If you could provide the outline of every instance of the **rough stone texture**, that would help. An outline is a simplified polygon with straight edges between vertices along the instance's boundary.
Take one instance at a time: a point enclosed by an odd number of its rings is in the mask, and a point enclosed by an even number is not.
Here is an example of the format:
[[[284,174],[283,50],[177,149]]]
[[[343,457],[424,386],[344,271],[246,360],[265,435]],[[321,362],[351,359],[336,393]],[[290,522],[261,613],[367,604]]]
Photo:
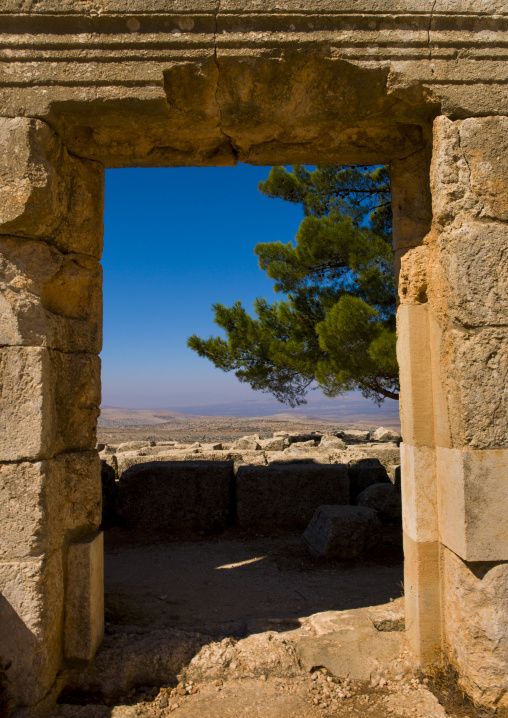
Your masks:
[[[334,676],[356,680],[378,680],[382,678],[400,678],[415,669],[415,658],[407,652],[404,632],[400,630],[379,630],[376,625],[382,626],[383,617],[370,615],[370,609],[358,609],[344,612],[329,611],[312,616],[305,621],[312,634],[297,640],[297,653],[306,670],[310,671],[319,666],[327,668]],[[382,605],[383,614],[389,613],[388,621],[393,621],[393,611],[386,611],[386,607]],[[396,621],[401,611],[395,611]]]
[[[389,522],[400,523],[402,519],[402,511],[401,494],[392,483],[380,483],[372,485],[363,491],[357,498],[356,504],[360,507],[366,507],[371,508],[377,511],[382,522]]]
[[[397,442],[397,443],[401,441],[401,435],[397,431],[383,427],[379,427],[373,434],[371,438],[375,441],[386,442]]]
[[[508,577],[508,564],[487,562],[466,563],[448,549],[443,548],[443,588],[447,599],[444,605],[444,616],[445,636],[449,644],[452,658],[459,671],[463,685],[471,696],[481,704],[494,706],[508,689],[508,676],[506,668],[508,664],[508,599],[506,588]]]
[[[68,547],[64,637],[65,643],[65,654],[67,658],[89,661],[93,658],[103,638],[104,628],[104,557],[103,534],[99,533],[81,541],[73,543]]]
[[[274,436],[274,437],[266,439],[260,440],[259,444],[264,451],[284,451],[286,444],[284,437],[278,437]]]
[[[61,451],[92,450],[96,443],[96,422],[99,414],[100,394],[100,360],[92,354],[70,354],[37,347],[5,347],[0,350],[0,404],[1,410],[0,437],[0,460],[7,461],[47,458]]]
[[[284,463],[273,463],[266,467],[242,466],[238,468],[236,480],[237,518],[239,525],[244,526],[262,525],[276,527],[288,526],[304,528],[310,520],[318,506],[324,503],[349,504],[349,481],[345,467],[338,465]]]
[[[230,494],[234,476],[232,462],[152,462],[132,467],[122,474],[119,484],[119,494],[124,518],[129,526],[154,531],[169,532],[195,530],[217,530],[225,528],[230,515]]]
[[[379,540],[381,525],[377,511],[371,508],[350,506],[321,505],[316,511],[302,537],[312,555],[343,560],[357,560],[366,554],[375,544]]]
[[[20,560],[30,557],[41,557],[52,552],[73,536],[93,532],[98,528],[101,518],[100,462],[95,452],[61,454],[56,458],[42,461],[0,464],[0,560]]]
[[[346,445],[344,441],[336,436],[330,435],[323,435],[317,448],[319,451],[342,450],[346,449]]]

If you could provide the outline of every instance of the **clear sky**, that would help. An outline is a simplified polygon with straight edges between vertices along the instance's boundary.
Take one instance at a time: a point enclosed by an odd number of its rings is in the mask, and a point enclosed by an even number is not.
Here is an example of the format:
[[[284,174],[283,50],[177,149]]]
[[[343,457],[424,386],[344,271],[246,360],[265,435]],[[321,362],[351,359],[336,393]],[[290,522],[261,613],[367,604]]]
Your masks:
[[[258,295],[274,300],[273,284],[258,267],[253,247],[260,241],[293,240],[303,215],[299,206],[265,197],[257,189],[258,182],[266,178],[270,168],[241,165],[226,168],[199,168],[119,169],[106,171],[105,244],[103,257],[104,279],[104,345],[102,358],[103,405],[133,408],[160,408],[208,413],[206,406],[214,413],[253,414],[285,412],[289,409],[266,394],[255,392],[237,380],[233,373],[225,374],[187,348],[186,340],[193,332],[204,337],[218,333],[210,307],[215,301],[229,305],[239,299],[249,308]],[[312,404],[334,407],[344,399],[326,400],[317,392],[311,392]]]

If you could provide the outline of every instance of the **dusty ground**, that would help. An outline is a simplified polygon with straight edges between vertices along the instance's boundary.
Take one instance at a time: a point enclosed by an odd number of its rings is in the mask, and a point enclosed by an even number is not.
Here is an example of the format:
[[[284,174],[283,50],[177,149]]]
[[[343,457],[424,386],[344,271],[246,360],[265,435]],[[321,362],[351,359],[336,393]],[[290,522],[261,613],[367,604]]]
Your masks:
[[[235,528],[217,538],[188,540],[183,542],[149,538],[121,529],[106,531],[105,570],[106,608],[107,620],[125,625],[158,626],[173,627],[214,635],[244,635],[276,626],[272,619],[283,622],[285,631],[301,617],[328,610],[341,610],[385,603],[402,595],[403,572],[401,553],[392,547],[382,547],[371,561],[351,565],[312,558],[301,541],[301,533],[260,534],[243,532]]]
[[[428,679],[410,672],[400,680],[342,681],[323,669],[282,671],[256,670],[265,661],[263,652],[283,655],[286,637],[304,631],[310,615],[331,609],[338,611],[386,603],[401,596],[402,561],[392,544],[383,545],[369,561],[352,565],[310,558],[296,533],[260,534],[232,530],[218,537],[196,537],[184,541],[141,536],[119,528],[106,532],[106,631],[113,647],[120,633],[142,632],[134,639],[144,642],[144,636],[175,628],[193,635],[207,634],[208,676],[172,680],[165,686],[139,685],[116,698],[72,692],[64,695],[52,718],[309,718],[393,718],[399,716],[422,718],[483,718],[490,713],[477,710],[459,695],[453,678],[440,676],[431,692]],[[225,673],[215,675],[214,661],[228,645],[234,646],[239,664],[229,663]],[[112,650],[106,670],[113,676],[121,669],[113,657],[123,655]],[[154,655],[150,650],[141,661],[148,661],[163,647],[154,641]],[[248,664],[251,656],[241,652],[251,641],[254,663]]]

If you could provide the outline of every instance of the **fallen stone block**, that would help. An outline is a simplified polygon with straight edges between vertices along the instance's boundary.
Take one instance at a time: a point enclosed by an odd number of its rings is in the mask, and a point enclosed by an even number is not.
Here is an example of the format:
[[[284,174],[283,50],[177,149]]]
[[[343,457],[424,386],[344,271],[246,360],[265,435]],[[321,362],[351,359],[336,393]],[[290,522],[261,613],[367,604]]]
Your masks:
[[[253,436],[248,436],[242,437],[238,439],[232,444],[231,449],[234,450],[240,450],[255,451],[261,449],[260,440],[258,434]]]
[[[343,439],[347,442],[352,441],[368,441],[370,437],[370,432],[365,430],[344,429],[337,433],[338,436]]]
[[[317,557],[337,558],[341,560],[355,560],[365,555],[378,541],[380,537],[381,523],[377,513],[374,509],[363,507],[331,505],[321,505],[316,511],[302,537],[310,552]]]
[[[193,461],[179,462],[169,462],[151,462],[131,467],[121,475],[119,486],[119,493],[124,519],[128,527],[169,533],[200,529],[214,531],[224,529],[230,516],[230,502],[231,490],[234,479],[233,462],[197,462]]]
[[[321,440],[322,434],[316,432],[300,433],[296,433],[280,431],[278,432],[274,432],[274,437],[281,437],[286,438],[289,444],[306,442],[310,441],[317,442]]]
[[[377,628],[382,625],[371,612],[370,607],[346,611],[329,611],[317,614],[303,620],[307,630],[307,635],[296,638],[296,650],[304,668],[309,671],[321,666],[326,668],[335,676],[341,679],[378,681],[380,678],[400,680],[404,676],[417,670],[418,664],[415,656],[408,651],[403,628],[403,614],[401,621],[392,621],[390,626],[385,622],[384,627]]]
[[[270,451],[283,451],[287,445],[284,437],[280,436],[281,437],[274,437],[266,439],[260,440],[260,445],[263,450]]]
[[[402,439],[400,433],[394,430],[387,428],[383,427],[379,427],[374,433],[371,438],[375,441],[384,442],[394,442],[399,443]]]
[[[400,492],[401,488],[401,465],[395,464],[390,467],[390,481]]]
[[[236,484],[237,506],[237,521],[242,526],[262,526],[303,528],[309,522],[317,507],[324,503],[345,504],[349,503],[349,482],[346,468],[342,465],[299,463],[272,463],[267,466],[239,466],[237,473]]]
[[[155,441],[129,441],[131,442],[126,442],[119,444],[116,450],[117,453],[124,452],[139,450],[148,447],[155,446]]]
[[[333,435],[324,435],[321,440],[318,446],[318,451],[330,451],[345,450],[347,447],[346,443],[338,437]]]
[[[381,522],[395,523],[401,523],[402,519],[402,507],[401,494],[392,483],[378,483],[370,486],[363,491],[357,498],[357,505],[371,508],[378,511]]]
[[[350,481],[350,503],[355,504],[359,495],[367,488],[374,484],[390,482],[386,469],[377,458],[366,458],[348,463],[348,473]]]

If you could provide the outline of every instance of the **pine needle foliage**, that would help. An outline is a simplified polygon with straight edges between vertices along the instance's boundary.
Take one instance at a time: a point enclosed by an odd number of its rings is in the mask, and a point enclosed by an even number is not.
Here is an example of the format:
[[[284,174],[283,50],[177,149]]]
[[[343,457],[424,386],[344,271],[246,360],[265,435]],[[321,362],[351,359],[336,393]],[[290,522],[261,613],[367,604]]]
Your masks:
[[[259,243],[255,248],[260,267],[274,282],[274,289],[285,297],[270,304],[263,298],[255,299],[252,316],[238,301],[230,308],[218,303],[213,306],[215,324],[223,330],[225,338],[214,336],[204,339],[194,335],[188,339],[188,346],[226,372],[234,371],[239,380],[250,384],[252,388],[273,394],[278,400],[293,407],[306,403],[305,395],[316,384],[330,398],[355,389],[379,404],[387,398],[398,400],[399,384],[395,345],[395,286],[392,267],[390,184],[387,167],[318,166],[312,171],[303,166],[293,166],[291,170],[278,166],[272,168],[267,179],[259,184],[259,190],[267,196],[302,205],[304,216],[294,242]]]

